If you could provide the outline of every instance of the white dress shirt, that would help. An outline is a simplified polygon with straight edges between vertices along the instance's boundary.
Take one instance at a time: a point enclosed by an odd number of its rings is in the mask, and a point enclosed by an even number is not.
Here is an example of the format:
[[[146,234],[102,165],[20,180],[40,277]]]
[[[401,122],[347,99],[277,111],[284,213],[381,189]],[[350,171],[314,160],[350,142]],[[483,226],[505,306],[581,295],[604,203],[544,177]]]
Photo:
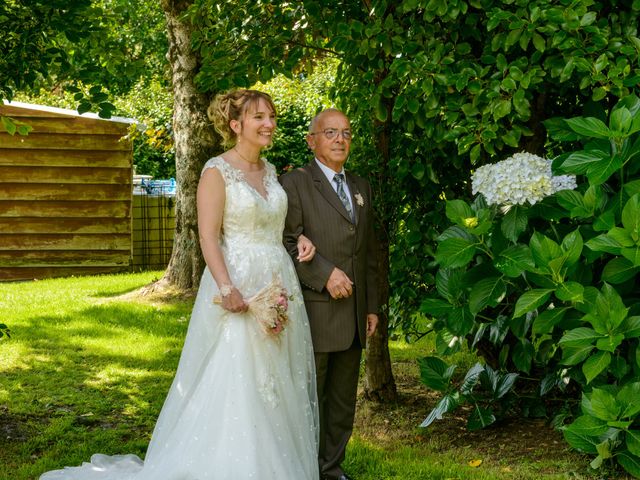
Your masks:
[[[344,190],[352,210],[354,211],[352,198],[351,194],[344,169],[344,167],[341,172],[336,172],[330,168],[325,165],[316,158],[315,160],[320,168],[328,180],[337,195],[337,183],[333,180],[334,176],[338,173],[342,173],[344,175],[343,188]]]

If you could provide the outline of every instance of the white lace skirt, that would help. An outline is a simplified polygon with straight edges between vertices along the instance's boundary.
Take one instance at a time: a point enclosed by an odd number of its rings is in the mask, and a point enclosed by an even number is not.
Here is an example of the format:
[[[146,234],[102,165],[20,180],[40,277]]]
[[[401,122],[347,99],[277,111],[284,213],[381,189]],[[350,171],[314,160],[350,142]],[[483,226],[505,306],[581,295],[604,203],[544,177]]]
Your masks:
[[[314,480],[318,478],[317,453],[318,418],[312,345],[306,313],[293,264],[284,249],[271,247],[267,253],[253,248],[234,256],[231,251],[224,253],[234,282],[246,298],[253,295],[277,274],[295,299],[288,304],[289,324],[278,341],[267,337],[249,314],[232,314],[213,304],[212,299],[218,292],[210,273],[205,270],[194,308],[177,373],[158,420],[144,462],[134,455],[109,456],[93,455],[90,463],[42,474],[41,480],[272,480]]]

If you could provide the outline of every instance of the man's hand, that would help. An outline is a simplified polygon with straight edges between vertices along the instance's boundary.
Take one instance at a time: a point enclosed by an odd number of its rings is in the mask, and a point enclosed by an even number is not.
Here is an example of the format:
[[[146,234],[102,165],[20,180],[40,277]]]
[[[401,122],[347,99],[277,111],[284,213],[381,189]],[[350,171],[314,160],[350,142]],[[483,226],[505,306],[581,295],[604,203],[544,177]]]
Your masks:
[[[379,319],[377,315],[378,314],[368,314],[367,317],[367,328],[366,335],[367,337],[371,337],[375,332],[378,324]]]
[[[327,290],[333,299],[348,298],[353,292],[352,287],[353,283],[349,277],[341,270],[339,268],[335,267],[331,273],[326,285]]]

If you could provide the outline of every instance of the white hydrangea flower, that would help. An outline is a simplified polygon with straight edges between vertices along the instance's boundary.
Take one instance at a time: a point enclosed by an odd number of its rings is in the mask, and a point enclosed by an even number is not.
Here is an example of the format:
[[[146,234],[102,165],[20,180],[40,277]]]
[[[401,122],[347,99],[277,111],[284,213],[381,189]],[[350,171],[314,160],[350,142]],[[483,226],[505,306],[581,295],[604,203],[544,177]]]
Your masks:
[[[473,194],[482,193],[489,204],[502,205],[521,205],[527,203],[532,205],[560,190],[573,189],[577,187],[575,176],[571,175],[553,176],[551,168],[552,161],[526,152],[521,152],[513,155],[505,160],[478,168],[472,176],[472,190]]]

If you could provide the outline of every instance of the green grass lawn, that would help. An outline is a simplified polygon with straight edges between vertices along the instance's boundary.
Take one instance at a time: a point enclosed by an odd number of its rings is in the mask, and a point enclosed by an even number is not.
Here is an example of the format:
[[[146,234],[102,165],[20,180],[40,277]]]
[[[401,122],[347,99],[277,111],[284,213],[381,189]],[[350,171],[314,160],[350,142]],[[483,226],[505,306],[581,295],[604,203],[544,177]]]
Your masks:
[[[190,315],[191,303],[185,299],[160,302],[125,295],[160,277],[160,271],[137,274],[71,278],[0,285],[0,323],[8,323],[13,338],[0,342],[0,480],[35,480],[43,471],[81,463],[97,452],[109,454],[134,453],[143,457],[157,416],[173,377]],[[416,358],[429,353],[431,346],[426,339],[414,345],[394,341],[390,344],[400,399],[397,404],[383,406],[360,400],[355,431],[345,463],[349,473],[359,480],[401,479],[405,480],[440,479],[572,479],[625,478],[618,474],[596,476],[589,473],[587,459],[568,451],[560,436],[541,423],[528,423],[470,434],[460,426],[465,422],[455,416],[437,423],[425,432],[416,427],[438,398],[419,385]],[[482,462],[476,468],[468,464],[475,460]],[[474,359],[466,357],[459,360],[470,364]]]

